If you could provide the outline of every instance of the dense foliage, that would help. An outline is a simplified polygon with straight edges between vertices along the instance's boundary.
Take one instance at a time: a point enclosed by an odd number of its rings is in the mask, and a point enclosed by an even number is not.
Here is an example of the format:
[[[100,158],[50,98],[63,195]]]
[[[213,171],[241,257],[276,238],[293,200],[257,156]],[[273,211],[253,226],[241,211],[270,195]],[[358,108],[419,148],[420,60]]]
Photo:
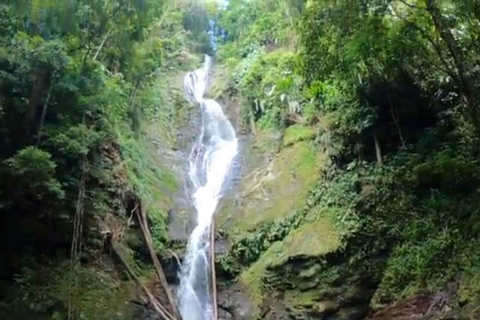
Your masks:
[[[219,12],[220,26],[227,30],[228,42],[221,46],[218,57],[231,80],[220,90],[241,100],[244,128],[252,132],[274,130],[282,132],[291,125],[316,127],[315,147],[330,156],[330,163],[300,217],[301,223],[310,223],[319,218],[319,213],[331,209],[344,238],[343,253],[327,263],[323,270],[324,278],[341,263],[349,269],[366,275],[376,287],[372,305],[410,296],[422,290],[439,290],[451,281],[459,284],[458,296],[462,302],[473,301],[480,288],[476,264],[479,230],[478,192],[480,167],[478,161],[480,136],[478,46],[480,9],[475,1],[422,0],[414,1],[251,1],[231,0],[225,12]],[[286,237],[285,224],[291,222],[290,231],[299,227],[298,219],[279,221],[278,226],[264,225],[255,234],[233,245],[238,259],[248,265],[277,240]],[[276,284],[267,280],[269,289]]]
[[[165,194],[176,188],[176,181],[154,156],[156,150],[150,152],[144,133],[150,122],[163,133],[159,138],[165,147],[173,146],[178,123],[187,110],[181,93],[171,89],[176,72],[190,69],[197,61],[189,52],[203,53],[211,51],[210,40],[205,29],[206,10],[191,2],[146,0],[118,1],[114,0],[36,1],[0,1],[0,302],[1,319],[45,317],[49,319],[64,319],[68,308],[69,318],[90,319],[112,319],[126,316],[123,306],[129,295],[127,288],[118,288],[109,259],[104,260],[106,234],[124,242],[126,250],[139,261],[146,250],[128,233],[135,204],[141,201],[148,206],[155,245],[160,251],[166,240],[166,221]],[[198,16],[202,23],[191,23]],[[114,287],[117,293],[108,299]]]
[[[317,154],[323,154],[322,173],[303,205],[289,216],[256,225],[247,235],[231,235],[232,250],[218,262],[225,276],[250,278],[255,285],[251,292],[257,303],[271,291],[275,297],[294,297],[293,309],[327,292],[346,292],[338,287],[368,287],[352,299],[373,308],[426,291],[437,292],[453,282],[456,286],[455,295],[459,304],[474,302],[480,292],[479,247],[480,166],[478,162],[480,137],[479,71],[480,8],[475,0],[416,0],[321,1],[309,0],[231,0],[219,6],[211,1],[104,0],[98,1],[0,0],[0,313],[8,319],[26,318],[53,319],[119,319],[131,316],[123,306],[131,289],[107,249],[106,237],[113,237],[140,276],[148,277],[150,265],[145,257],[146,250],[132,222],[132,212],[140,201],[148,206],[153,243],[160,252],[166,245],[167,196],[177,188],[177,181],[155,156],[146,136],[154,131],[163,148],[176,148],[177,132],[183,128],[189,111],[180,91],[173,89],[178,72],[192,69],[198,60],[191,53],[215,53],[221,76],[213,92],[240,105],[240,126],[260,146],[262,137],[281,136],[279,145],[266,142],[265,154],[302,143],[311,164]],[[276,252],[282,242],[304,232],[309,236],[315,233],[308,225],[327,231],[327,221],[333,225],[340,242],[331,241],[323,256],[289,261],[285,252]],[[281,167],[298,175],[293,167]],[[267,266],[265,256],[276,263]],[[207,30],[217,37],[215,44]]]

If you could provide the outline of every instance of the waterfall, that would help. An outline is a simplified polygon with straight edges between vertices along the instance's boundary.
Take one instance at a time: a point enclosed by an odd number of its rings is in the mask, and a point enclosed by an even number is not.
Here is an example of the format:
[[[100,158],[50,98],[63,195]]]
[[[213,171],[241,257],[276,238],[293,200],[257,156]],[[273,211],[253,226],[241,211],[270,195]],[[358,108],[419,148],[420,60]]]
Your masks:
[[[197,224],[189,239],[185,261],[182,267],[180,277],[180,285],[178,293],[179,307],[183,320],[211,320],[213,316],[212,295],[210,266],[210,241],[214,241],[209,236],[212,219],[218,203],[221,198],[222,186],[228,173],[233,160],[237,153],[238,143],[233,126],[226,117],[221,107],[216,101],[203,98],[206,89],[211,61],[210,56],[205,56],[205,62],[202,68],[187,74],[184,79],[184,86],[189,98],[200,106],[202,111],[202,123],[198,138],[192,148],[189,159],[190,164],[189,177],[193,186],[193,203],[197,216]]]

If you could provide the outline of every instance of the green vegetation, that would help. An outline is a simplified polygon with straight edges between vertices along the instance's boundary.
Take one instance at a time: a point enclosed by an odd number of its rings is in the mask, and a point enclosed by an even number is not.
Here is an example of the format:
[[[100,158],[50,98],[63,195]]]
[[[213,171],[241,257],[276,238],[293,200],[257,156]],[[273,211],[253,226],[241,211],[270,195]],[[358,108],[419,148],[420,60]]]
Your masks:
[[[64,319],[66,312],[67,298],[71,280],[70,276],[75,277],[75,293],[70,297],[78,311],[80,319],[92,319],[96,318],[105,319],[128,319],[131,315],[129,310],[128,299],[133,295],[131,282],[116,280],[110,272],[115,272],[114,266],[102,265],[86,268],[80,268],[72,275],[66,271],[70,266],[57,261],[50,264],[39,267],[35,270],[24,269],[21,276],[15,279],[16,290],[15,295],[21,295],[29,304],[28,308],[25,307],[25,302],[14,299],[6,299],[5,303],[9,304],[3,308],[2,315],[7,319],[14,319],[23,317],[39,319]],[[39,314],[49,314],[49,318],[37,318]]]
[[[0,1],[0,313],[12,319],[65,319],[114,319],[131,318],[129,307],[133,285],[108,250],[108,241],[115,241],[123,257],[142,278],[148,278],[152,268],[133,213],[141,202],[147,209],[154,246],[159,253],[168,250],[167,213],[180,183],[163,154],[183,147],[192,109],[182,96],[181,75],[199,64],[199,55],[206,53],[217,55],[212,95],[222,99],[252,143],[245,148],[245,173],[235,195],[222,204],[217,225],[230,244],[229,251],[217,259],[218,273],[226,286],[240,281],[254,300],[257,316],[278,312],[300,319],[360,319],[378,308],[423,295],[447,295],[456,317],[462,305],[473,315],[480,291],[480,163],[480,93],[479,60],[480,10],[476,1],[426,0],[321,1],[305,0],[230,0],[223,9],[211,1],[102,0],[93,1]],[[218,52],[213,49],[207,29],[218,39]],[[216,25],[210,30],[211,17]]]
[[[427,291],[435,294],[453,283],[458,284],[456,303],[478,303],[475,298],[479,290],[477,261],[479,232],[478,215],[480,117],[478,63],[479,9],[474,1],[333,1],[254,1],[231,0],[226,11],[219,11],[219,24],[228,34],[226,41],[219,49],[218,60],[228,82],[216,88],[226,96],[239,101],[243,130],[253,133],[252,155],[258,147],[264,156],[257,169],[254,165],[241,184],[233,206],[223,209],[219,220],[232,245],[229,259],[236,259],[244,268],[239,279],[247,285],[258,307],[267,313],[273,302],[262,304],[262,297],[274,297],[288,306],[291,316],[320,318],[327,314],[362,317],[372,309]],[[299,182],[306,190],[298,200],[290,189],[296,178],[287,175],[277,182],[273,177],[283,177],[274,168],[286,158],[289,165],[297,158],[287,152],[311,142],[313,154],[321,154],[313,163],[320,171],[309,183]],[[313,243],[328,242],[329,234],[325,229],[334,230],[340,242],[322,254],[314,254]],[[261,177],[270,177],[273,185],[255,196],[246,192],[261,181]],[[280,145],[265,139],[265,131],[270,137],[283,136]],[[305,253],[303,258],[290,257],[289,252]],[[293,166],[299,169],[308,161],[302,159]],[[249,229],[249,235],[238,233],[239,229]],[[350,301],[352,293],[362,298]],[[318,311],[327,305],[328,312]]]
[[[316,133],[314,128],[307,126],[297,124],[287,127],[283,138],[283,144],[284,146],[288,146],[300,141],[311,140],[315,138]]]
[[[167,242],[167,212],[171,205],[171,196],[180,185],[159,150],[178,149],[177,134],[188,120],[191,108],[183,97],[180,76],[197,65],[201,54],[212,51],[206,27],[208,12],[193,2],[159,1],[76,0],[72,1],[0,1],[0,314],[7,319],[67,319],[122,319],[132,318],[130,302],[137,293],[124,268],[114,257],[110,245],[114,240],[123,257],[139,275],[147,277],[153,269],[133,212],[140,203],[147,207],[153,243],[161,254]]]

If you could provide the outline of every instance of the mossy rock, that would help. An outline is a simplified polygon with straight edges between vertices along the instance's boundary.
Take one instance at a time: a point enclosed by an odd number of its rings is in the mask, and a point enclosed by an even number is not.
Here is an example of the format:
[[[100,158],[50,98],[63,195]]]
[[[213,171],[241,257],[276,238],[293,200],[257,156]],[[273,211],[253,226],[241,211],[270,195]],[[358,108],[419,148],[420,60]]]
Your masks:
[[[313,291],[302,292],[300,291],[293,290],[285,292],[284,297],[285,303],[289,309],[294,310],[295,313],[305,315],[306,313],[313,314],[318,317],[336,312],[339,307],[339,303],[334,300],[321,300],[322,295],[317,291],[313,290]]]
[[[331,221],[327,218],[323,218],[313,223],[306,224],[290,233],[283,241],[274,243],[250,268],[243,272],[240,278],[247,289],[253,301],[259,306],[263,303],[266,293],[264,283],[272,272],[278,272],[271,269],[276,268],[282,268],[282,266],[297,258],[308,259],[317,259],[330,253],[334,252],[340,247],[341,243],[339,235]],[[302,273],[301,268],[296,271]],[[304,272],[304,276],[308,275]]]
[[[318,257],[335,251],[340,247],[341,243],[339,235],[332,223],[327,219],[320,219],[319,221],[306,224],[295,230],[284,239],[282,247],[283,260],[298,256],[311,257]]]
[[[267,222],[278,221],[293,215],[305,205],[306,199],[317,180],[326,160],[325,156],[317,152],[314,147],[305,141],[301,141],[280,150],[269,162],[253,171],[244,178],[235,197],[223,203],[219,213],[218,222],[219,228],[228,229],[237,233],[247,232],[255,229],[259,224]]]
[[[299,124],[295,124],[287,128],[283,137],[283,146],[289,146],[297,142],[313,140],[316,135],[316,131],[314,127]]]

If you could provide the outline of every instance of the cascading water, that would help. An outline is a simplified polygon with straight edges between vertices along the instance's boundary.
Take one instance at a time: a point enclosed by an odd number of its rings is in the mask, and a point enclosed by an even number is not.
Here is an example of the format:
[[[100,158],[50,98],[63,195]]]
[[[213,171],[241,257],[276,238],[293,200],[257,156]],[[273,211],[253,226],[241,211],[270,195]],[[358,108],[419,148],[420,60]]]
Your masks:
[[[193,202],[197,215],[197,225],[190,236],[185,261],[182,267],[180,278],[180,287],[178,293],[179,307],[183,320],[211,320],[213,315],[211,279],[210,250],[210,229],[213,216],[221,196],[222,187],[226,178],[233,160],[237,153],[238,143],[233,127],[226,117],[221,107],[216,101],[203,98],[207,83],[211,60],[209,56],[205,56],[204,67],[186,75],[184,81],[184,86],[191,100],[200,105],[202,112],[202,120],[201,131],[191,151],[189,160],[190,164],[189,177],[193,185]]]

